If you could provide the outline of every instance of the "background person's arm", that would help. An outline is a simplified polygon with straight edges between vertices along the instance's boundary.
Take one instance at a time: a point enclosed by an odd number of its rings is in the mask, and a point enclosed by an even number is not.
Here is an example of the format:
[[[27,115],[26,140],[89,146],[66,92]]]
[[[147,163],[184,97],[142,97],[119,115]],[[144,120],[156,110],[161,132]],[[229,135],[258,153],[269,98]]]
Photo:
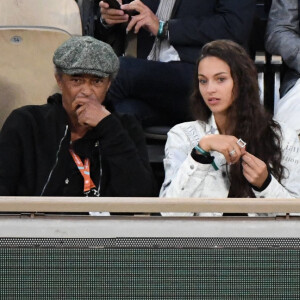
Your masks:
[[[299,21],[298,4],[298,0],[273,0],[269,16],[266,34],[266,50],[272,54],[281,55],[284,61],[288,67],[300,72],[300,42]]]
[[[214,14],[200,17],[187,15],[183,18],[177,18],[169,20],[169,25],[170,43],[173,45],[202,45],[213,40],[220,39],[230,39],[240,44],[245,45],[248,39],[252,27],[256,1],[252,0],[219,0],[216,5]]]

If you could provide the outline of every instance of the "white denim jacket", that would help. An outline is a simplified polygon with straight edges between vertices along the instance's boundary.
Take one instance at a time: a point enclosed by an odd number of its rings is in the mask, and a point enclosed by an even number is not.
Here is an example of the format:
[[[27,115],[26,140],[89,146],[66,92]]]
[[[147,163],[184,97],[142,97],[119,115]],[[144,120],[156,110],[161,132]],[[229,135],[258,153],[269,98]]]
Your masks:
[[[191,151],[198,143],[203,136],[210,134],[219,134],[213,115],[207,123],[199,121],[188,122],[179,124],[175,126],[169,131],[165,151],[164,167],[165,169],[165,179],[160,192],[160,197],[179,197],[185,198],[190,197],[213,198],[226,198],[228,195],[230,184],[229,180],[226,174],[226,161],[224,156],[220,152],[212,151],[211,155],[215,157],[215,162],[219,169],[216,171],[211,164],[202,164],[195,161],[191,156]],[[267,198],[295,198],[300,197],[300,144],[296,132],[288,128],[284,124],[280,124],[282,131],[282,145],[283,159],[282,163],[286,169],[285,172],[285,179],[283,179],[281,184],[272,176],[271,182],[266,189],[260,192],[253,190],[256,197]]]

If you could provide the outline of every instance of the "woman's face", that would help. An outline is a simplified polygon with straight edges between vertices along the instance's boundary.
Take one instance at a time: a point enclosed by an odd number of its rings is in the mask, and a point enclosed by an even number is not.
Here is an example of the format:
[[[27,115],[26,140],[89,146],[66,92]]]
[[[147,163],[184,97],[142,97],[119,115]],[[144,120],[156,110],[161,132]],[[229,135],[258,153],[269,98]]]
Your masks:
[[[220,115],[226,115],[228,109],[232,104],[234,100],[233,90],[234,86],[234,82],[231,73],[229,65],[225,62],[217,57],[210,56],[201,60],[198,66],[199,90],[206,104],[215,116]]]

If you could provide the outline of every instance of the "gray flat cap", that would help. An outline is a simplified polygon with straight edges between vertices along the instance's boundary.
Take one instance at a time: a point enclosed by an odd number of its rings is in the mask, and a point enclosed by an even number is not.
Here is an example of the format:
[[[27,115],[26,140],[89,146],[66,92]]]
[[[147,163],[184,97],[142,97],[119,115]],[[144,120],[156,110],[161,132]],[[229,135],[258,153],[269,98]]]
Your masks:
[[[119,61],[111,46],[90,36],[77,36],[71,38],[58,47],[53,56],[53,63],[66,74],[72,75],[79,74],[88,74],[103,77],[113,77],[117,74],[119,66]]]

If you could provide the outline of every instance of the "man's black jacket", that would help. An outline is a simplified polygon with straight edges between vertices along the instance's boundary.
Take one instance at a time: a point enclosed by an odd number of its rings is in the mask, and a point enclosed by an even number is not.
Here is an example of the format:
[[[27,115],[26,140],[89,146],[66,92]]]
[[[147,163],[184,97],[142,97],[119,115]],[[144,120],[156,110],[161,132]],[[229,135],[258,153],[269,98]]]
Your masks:
[[[56,94],[48,98],[48,104],[37,106],[26,106],[13,111],[5,123],[0,134],[0,196],[83,196],[83,179],[69,152],[70,142],[70,131],[67,125],[67,115],[61,104],[61,94]],[[82,138],[72,144],[74,150],[81,157],[82,161],[86,158],[90,158],[91,164],[91,177],[98,189],[100,183],[100,196],[152,196],[155,192],[155,186],[149,162],[142,129],[132,116],[120,116],[112,114],[105,118]]]

